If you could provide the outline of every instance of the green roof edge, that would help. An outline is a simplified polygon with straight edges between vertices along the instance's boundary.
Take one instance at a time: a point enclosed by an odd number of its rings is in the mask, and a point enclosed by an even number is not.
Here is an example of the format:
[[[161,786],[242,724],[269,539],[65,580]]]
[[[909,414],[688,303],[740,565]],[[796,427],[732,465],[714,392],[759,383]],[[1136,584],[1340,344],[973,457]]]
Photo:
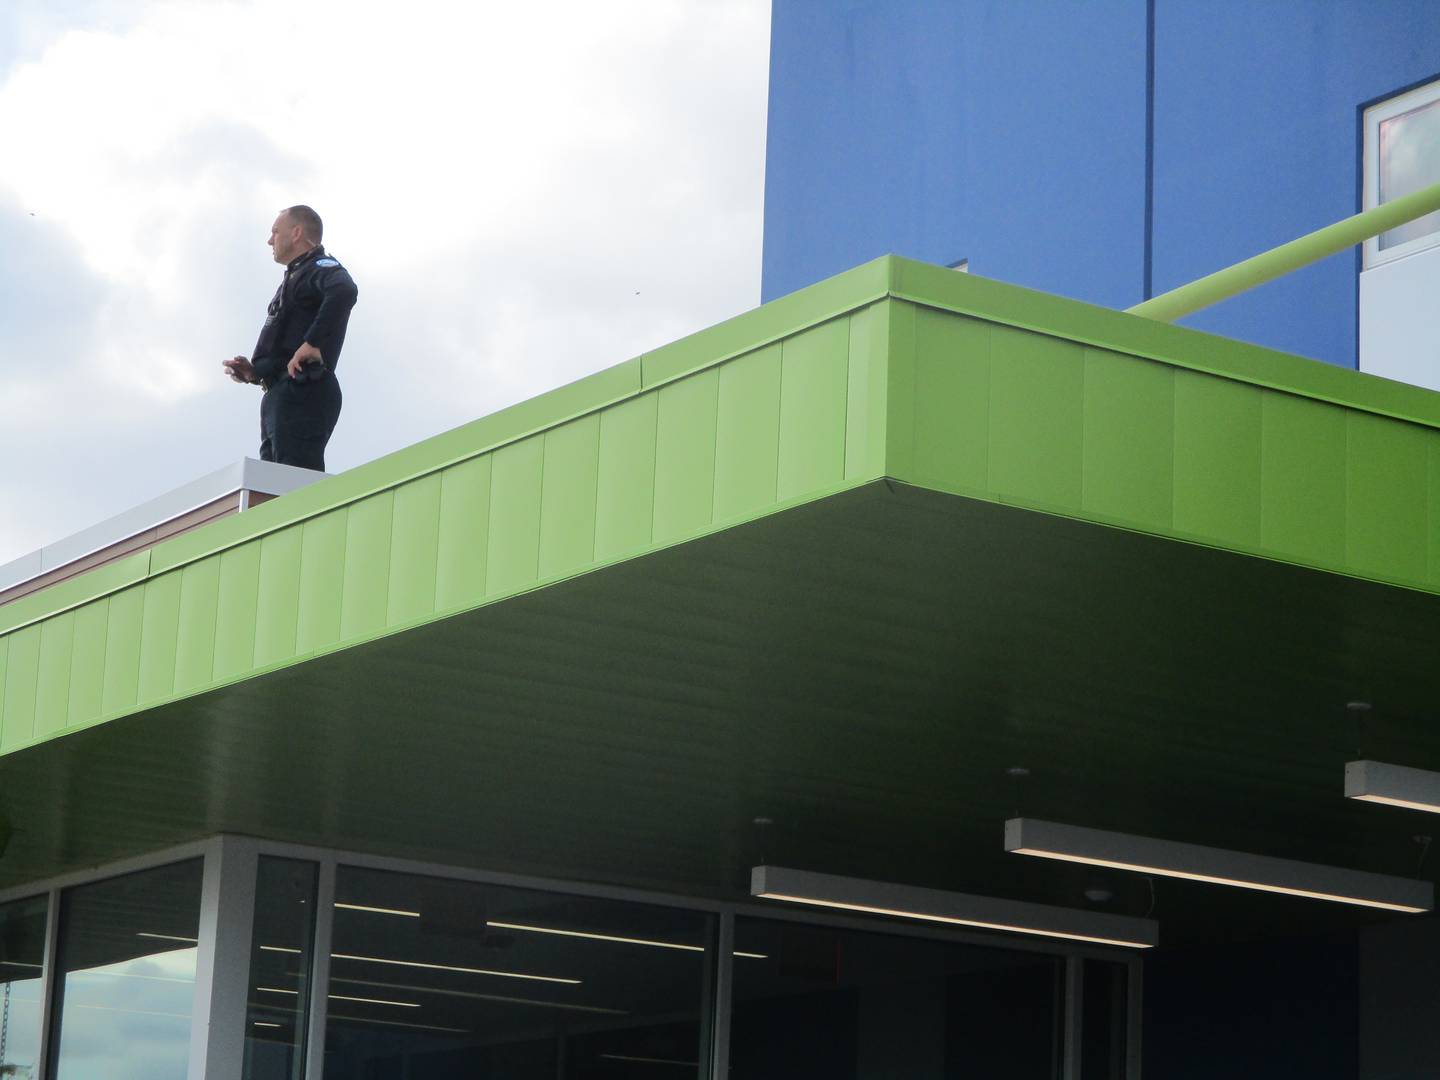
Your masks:
[[[591,413],[882,300],[892,298],[1429,427],[1440,429],[1440,394],[1302,357],[888,254],[688,336],[251,509],[166,541],[144,552],[0,607],[0,634],[7,633],[151,577],[335,509]]]

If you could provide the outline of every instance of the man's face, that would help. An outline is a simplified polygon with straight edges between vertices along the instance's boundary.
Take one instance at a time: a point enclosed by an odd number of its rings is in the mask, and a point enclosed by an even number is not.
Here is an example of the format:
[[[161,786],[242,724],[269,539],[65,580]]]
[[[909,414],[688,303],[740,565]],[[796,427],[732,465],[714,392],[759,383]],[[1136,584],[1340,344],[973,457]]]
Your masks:
[[[278,215],[273,224],[268,242],[272,248],[273,258],[277,263],[286,264],[304,251],[306,247],[301,227],[293,222],[287,212],[283,212]]]

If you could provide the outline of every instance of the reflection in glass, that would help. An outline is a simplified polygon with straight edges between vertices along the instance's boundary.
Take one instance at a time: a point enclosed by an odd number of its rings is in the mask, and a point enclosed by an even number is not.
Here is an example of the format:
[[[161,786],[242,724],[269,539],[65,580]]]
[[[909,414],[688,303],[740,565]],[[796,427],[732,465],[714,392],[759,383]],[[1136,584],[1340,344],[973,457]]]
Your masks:
[[[69,889],[62,893],[55,995],[55,1067],[55,1080],[183,1080],[187,1072],[196,968],[202,860],[198,859]]]
[[[1440,101],[1433,101],[1379,123],[1379,200],[1382,204],[1415,192],[1440,181]],[[1378,240],[1382,250],[1440,231],[1440,210],[1383,233]]]
[[[41,991],[46,928],[47,898],[43,896],[0,905],[0,1076],[31,1080],[35,1078],[41,1031]]]
[[[259,859],[248,990],[245,1049],[242,1076],[247,1080],[300,1080],[304,1070],[303,1049],[308,1009],[318,867],[315,863],[263,856]]]
[[[1003,1076],[1009,1080],[1051,1080],[1059,1074],[1063,962],[1053,956],[784,922],[738,918],[730,1054],[732,1080],[868,1080],[885,1077],[932,1080]]]
[[[324,1065],[326,1080],[366,1080],[389,1077],[604,1080],[638,1075],[656,1080],[682,1080],[698,1076],[703,1038],[701,1023],[713,920],[703,913],[409,875],[341,867],[337,877]]]

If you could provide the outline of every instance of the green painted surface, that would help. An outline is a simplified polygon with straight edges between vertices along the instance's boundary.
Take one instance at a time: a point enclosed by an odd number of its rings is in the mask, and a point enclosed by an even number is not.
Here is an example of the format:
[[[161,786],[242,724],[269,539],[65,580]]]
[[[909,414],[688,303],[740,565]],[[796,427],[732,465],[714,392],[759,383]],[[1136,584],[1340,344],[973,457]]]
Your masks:
[[[249,541],[220,555],[219,590],[213,675],[218,680],[229,679],[253,668],[261,549],[260,541]]]
[[[1157,363],[1137,362],[1111,352],[1086,348],[1084,355],[1082,501],[1085,511],[1112,520],[1128,516],[1138,525],[1154,531],[1164,531],[1173,525],[1175,417],[1174,398],[1175,370]]]
[[[254,652],[254,666],[263,667],[295,654],[303,532],[300,527],[292,526],[266,536],[261,542],[256,609],[256,628]]]
[[[659,388],[657,406],[656,471],[654,488],[653,541],[659,543],[673,542],[701,529],[712,521],[718,399],[718,372],[712,368]]]
[[[302,533],[296,639],[296,649],[303,654],[339,641],[345,565],[347,510],[338,509],[303,522]]]
[[[187,565],[181,572],[180,604],[175,669],[175,691],[182,693],[192,691],[210,682],[213,674],[219,598],[220,561],[212,558]]]
[[[915,477],[919,483],[942,480],[964,490],[982,492],[989,489],[990,394],[992,325],[979,320],[959,317],[930,309],[908,309],[913,313],[916,351],[930,360],[914,370],[914,427],[927,433],[927,438],[917,439],[913,448]]]
[[[171,572],[149,580],[144,587],[137,696],[141,705],[168,698],[173,691],[179,627],[179,611],[182,579],[180,572]]]
[[[540,531],[538,546],[538,577],[547,578],[578,569],[593,561],[595,545],[595,513],[597,494],[600,428],[599,417],[592,414],[548,431],[544,439],[544,457],[542,469]]]
[[[1237,295],[1327,257],[1337,254],[1395,227],[1415,220],[1440,209],[1440,182],[1359,213],[1127,309],[1131,313],[1165,321],[1171,321]]]
[[[600,418],[600,442],[598,458],[595,533],[595,555],[598,560],[606,561],[643,550],[651,543],[658,414],[658,393],[649,393],[605,411]]]
[[[1334,566],[1343,560],[1345,545],[1345,416],[1339,408],[1290,395],[1268,392],[1261,399],[1261,548],[1289,553],[1303,561]]]
[[[1261,394],[1242,384],[1190,371],[1175,372],[1174,526],[1181,535],[1230,537],[1235,545],[1252,550],[1259,548],[1261,536]]]
[[[432,614],[435,609],[441,502],[443,474],[433,473],[396,489],[395,498],[386,623],[390,625],[410,622]]]
[[[55,734],[65,726],[68,714],[71,669],[74,652],[75,612],[67,612],[41,623],[40,649],[35,706],[35,726],[33,737],[39,739]]]
[[[104,680],[109,600],[101,599],[76,609],[69,697],[66,727],[79,727],[95,721],[100,715]],[[209,660],[207,656],[204,682],[209,680]],[[184,691],[192,688],[187,685],[178,688]],[[213,619],[210,635],[213,643]]]
[[[1415,580],[1426,580],[1429,574],[1430,516],[1430,457],[1440,446],[1424,429],[1408,424],[1389,422],[1370,415],[1352,412],[1346,416],[1346,502],[1347,544],[1344,559],[1363,574],[1380,574],[1390,567]]]
[[[1006,500],[1061,510],[1081,505],[1082,477],[1082,443],[1085,366],[1082,346],[1043,335],[998,327],[991,330],[988,446],[990,489]],[[917,354],[918,366],[941,361],[925,353]],[[917,429],[916,444],[924,443],[929,433]]]
[[[439,526],[436,561],[436,606],[440,611],[477,603],[484,597],[492,457],[483,455],[449,467],[442,473]]]
[[[776,500],[779,454],[781,394],[781,351],[779,345],[771,345],[725,364],[719,370],[714,489],[714,514],[719,521],[731,520],[772,504]]]
[[[387,616],[395,492],[387,491],[364,498],[350,507],[347,521],[340,631],[342,640],[371,635],[385,628]]]
[[[3,722],[0,728],[0,752],[11,750],[28,742],[32,737],[35,725],[35,712],[40,654],[41,626],[33,625],[10,635],[6,669]]]
[[[113,714],[132,709],[137,700],[145,587],[137,584],[110,596],[107,612],[106,648],[101,705],[102,714]],[[232,634],[253,636],[253,609],[227,612],[222,603],[221,610],[222,625],[232,626]],[[250,667],[248,651],[242,669]]]
[[[780,427],[778,447],[777,494],[782,500],[795,498],[813,490],[841,482],[845,468],[846,400],[850,386],[848,366],[850,338],[849,318],[836,319],[787,339],[782,345],[781,364]]]
[[[891,305],[887,301],[856,310],[849,318],[848,400],[846,408],[845,463],[844,473],[847,480],[871,480],[883,475],[885,468],[886,414],[889,380],[887,339],[889,331],[888,316]]]
[[[504,594],[535,580],[538,570],[538,549],[541,509],[541,489],[544,459],[544,440],[542,436],[533,436],[496,451],[492,465],[489,543],[487,551],[487,595]]]
[[[0,749],[8,750],[393,633],[808,504],[885,476],[931,490],[1437,593],[1440,586],[1440,395],[1179,328],[902,260],[883,259],[574,384],[0,608]]]

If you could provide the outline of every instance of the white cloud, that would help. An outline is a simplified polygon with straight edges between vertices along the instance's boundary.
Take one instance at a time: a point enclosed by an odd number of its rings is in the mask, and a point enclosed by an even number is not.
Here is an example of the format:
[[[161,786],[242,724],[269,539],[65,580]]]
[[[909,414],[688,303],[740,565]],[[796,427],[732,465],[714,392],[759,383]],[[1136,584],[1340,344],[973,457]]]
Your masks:
[[[349,266],[362,289],[341,369],[347,405],[329,455],[332,469],[348,467],[732,315],[758,301],[768,4],[763,0],[626,0],[612,4],[465,5],[417,0],[398,6],[336,1],[156,2],[129,4],[124,24],[103,21],[108,5],[89,5],[68,25],[52,13],[28,25],[26,57],[0,73],[0,236],[18,236],[0,271],[10,278],[40,260],[51,264],[50,301],[0,325],[0,362],[14,377],[0,403],[0,454],[28,459],[24,478],[0,469],[0,562],[255,450],[256,394],[221,381],[218,360],[249,349],[277,275],[264,242],[275,209],[305,200],[325,214],[328,246]],[[30,363],[34,340],[61,342],[64,352]]]

